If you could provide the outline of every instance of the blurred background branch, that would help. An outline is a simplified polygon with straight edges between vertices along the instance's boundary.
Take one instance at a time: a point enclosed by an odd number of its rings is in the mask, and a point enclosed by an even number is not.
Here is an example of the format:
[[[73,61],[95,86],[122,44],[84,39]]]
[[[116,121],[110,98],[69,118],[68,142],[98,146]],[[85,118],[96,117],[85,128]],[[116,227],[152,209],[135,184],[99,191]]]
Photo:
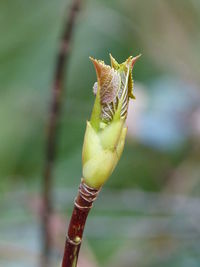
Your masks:
[[[53,209],[53,203],[52,192],[53,180],[52,182],[54,164],[56,155],[57,135],[57,130],[62,101],[64,76],[68,71],[64,68],[69,64],[69,60],[73,33],[77,16],[80,9],[81,0],[73,0],[67,17],[63,27],[63,34],[61,38],[60,45],[57,57],[54,78],[53,83],[52,98],[50,106],[49,121],[47,131],[47,137],[46,158],[44,170],[43,189],[43,204],[42,217],[43,247],[42,262],[41,267],[50,267],[50,259],[52,247],[52,237],[51,220]]]

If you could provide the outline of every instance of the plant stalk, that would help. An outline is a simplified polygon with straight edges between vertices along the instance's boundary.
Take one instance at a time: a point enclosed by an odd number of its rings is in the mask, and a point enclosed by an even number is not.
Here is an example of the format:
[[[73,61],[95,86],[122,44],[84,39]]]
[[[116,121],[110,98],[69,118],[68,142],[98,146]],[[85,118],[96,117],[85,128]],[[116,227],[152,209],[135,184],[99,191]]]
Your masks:
[[[62,263],[62,267],[76,267],[77,265],[78,257],[81,244],[82,240],[83,233],[87,217],[91,208],[92,208],[93,204],[93,203],[96,199],[100,190],[101,189],[97,190],[86,185],[82,180],[80,185],[79,188],[78,194],[76,198],[74,203],[74,207],[69,225],[68,230],[68,236],[67,234],[65,245],[63,259]]]
[[[53,82],[52,94],[52,98],[50,106],[50,111],[47,132],[46,157],[44,169],[43,180],[43,202],[42,223],[43,245],[42,258],[41,267],[50,267],[50,257],[52,245],[52,235],[50,225],[50,221],[53,210],[52,199],[52,173],[54,165],[55,159],[57,139],[57,128],[60,114],[61,106],[61,99],[63,91],[63,86],[65,70],[65,66],[68,65],[72,40],[73,33],[75,24],[80,8],[82,0],[73,0],[64,28],[63,35],[62,34],[59,50],[57,57]]]

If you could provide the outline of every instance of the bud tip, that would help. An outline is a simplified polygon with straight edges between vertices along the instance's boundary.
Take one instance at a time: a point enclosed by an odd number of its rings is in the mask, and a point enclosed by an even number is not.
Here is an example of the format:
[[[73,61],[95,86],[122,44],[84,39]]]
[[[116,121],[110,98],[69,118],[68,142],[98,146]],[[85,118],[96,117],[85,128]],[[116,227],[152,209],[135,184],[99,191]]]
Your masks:
[[[131,59],[131,63],[132,69],[135,63],[142,55],[143,54],[140,54],[132,58]]]

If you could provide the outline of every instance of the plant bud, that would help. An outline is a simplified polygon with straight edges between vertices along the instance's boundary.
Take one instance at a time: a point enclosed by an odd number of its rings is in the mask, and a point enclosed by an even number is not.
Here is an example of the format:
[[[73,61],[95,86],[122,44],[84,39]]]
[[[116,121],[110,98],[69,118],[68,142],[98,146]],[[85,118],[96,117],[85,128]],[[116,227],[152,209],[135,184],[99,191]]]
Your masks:
[[[135,62],[140,56],[134,57],[130,57],[120,65],[110,54],[111,62],[111,66],[107,65],[102,61],[90,58],[94,65],[97,76],[97,81],[94,85],[93,90],[96,97],[90,121],[87,122],[87,125],[84,140],[82,156],[83,172],[83,179],[86,184],[92,188],[99,189],[105,182],[109,178],[121,156],[124,146],[127,129],[125,122],[127,116],[129,100],[131,98],[135,98],[133,94],[133,88],[132,69]]]

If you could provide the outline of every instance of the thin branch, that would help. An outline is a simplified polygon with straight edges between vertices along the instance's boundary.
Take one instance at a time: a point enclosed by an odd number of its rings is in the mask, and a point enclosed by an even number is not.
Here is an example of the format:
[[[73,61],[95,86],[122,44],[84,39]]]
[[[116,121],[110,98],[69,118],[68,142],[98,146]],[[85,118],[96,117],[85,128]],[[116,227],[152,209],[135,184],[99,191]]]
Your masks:
[[[51,251],[52,243],[50,224],[50,219],[52,212],[52,173],[54,165],[57,139],[57,128],[60,114],[61,106],[61,99],[63,91],[64,74],[66,73],[65,67],[68,63],[69,59],[73,33],[77,16],[79,12],[82,0],[73,0],[64,28],[64,31],[61,40],[55,69],[52,92],[52,98],[50,106],[50,113],[47,131],[46,159],[44,168],[43,181],[43,209],[42,222],[43,240],[42,265],[44,267],[50,266],[49,261]]]
[[[87,186],[82,180],[79,189],[78,195],[74,203],[74,207],[70,222],[68,229],[68,235],[66,239],[62,264],[62,267],[76,267],[77,265],[78,257],[81,244],[82,240],[83,233],[87,217],[91,208],[92,208],[93,204],[93,203],[96,199],[100,190],[101,189],[97,190]]]

